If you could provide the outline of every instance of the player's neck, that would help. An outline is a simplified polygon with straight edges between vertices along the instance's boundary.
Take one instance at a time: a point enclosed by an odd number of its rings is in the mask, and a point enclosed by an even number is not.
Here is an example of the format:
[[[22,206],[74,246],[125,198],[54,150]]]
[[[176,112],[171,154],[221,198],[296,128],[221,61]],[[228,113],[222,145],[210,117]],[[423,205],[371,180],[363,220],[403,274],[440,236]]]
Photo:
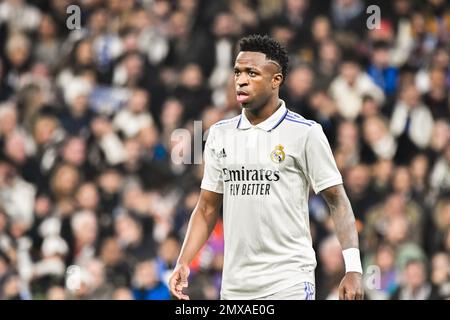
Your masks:
[[[281,102],[278,96],[274,96],[274,97],[270,99],[268,103],[264,106],[260,108],[254,109],[245,109],[245,115],[249,121],[252,125],[256,125],[264,121],[269,118],[272,114],[276,112],[281,105]]]

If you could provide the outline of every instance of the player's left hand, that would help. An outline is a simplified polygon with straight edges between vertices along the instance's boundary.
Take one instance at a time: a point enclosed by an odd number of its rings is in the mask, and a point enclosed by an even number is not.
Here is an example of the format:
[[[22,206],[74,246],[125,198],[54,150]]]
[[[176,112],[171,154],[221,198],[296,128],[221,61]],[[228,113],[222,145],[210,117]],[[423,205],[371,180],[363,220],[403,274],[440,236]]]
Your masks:
[[[339,286],[339,300],[362,300],[364,296],[363,286],[362,281],[362,275],[357,272],[348,272],[344,277],[341,282]]]

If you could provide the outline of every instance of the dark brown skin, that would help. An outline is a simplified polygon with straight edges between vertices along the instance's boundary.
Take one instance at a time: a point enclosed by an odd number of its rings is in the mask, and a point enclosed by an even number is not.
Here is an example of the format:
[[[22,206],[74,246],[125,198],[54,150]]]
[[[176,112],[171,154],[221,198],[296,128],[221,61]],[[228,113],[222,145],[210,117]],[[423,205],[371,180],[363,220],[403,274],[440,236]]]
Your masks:
[[[254,126],[272,115],[279,107],[279,88],[283,80],[280,66],[275,62],[267,59],[265,54],[257,52],[240,52],[236,59],[234,70],[235,74],[235,85],[237,94],[242,91],[248,97],[241,104],[247,118]],[[222,194],[215,193],[207,190],[201,190],[200,197],[191,217],[186,236],[180,254],[177,265],[169,281],[170,291],[176,298],[187,301],[190,297],[183,293],[183,289],[188,287],[189,265],[197,253],[208,239],[216,223],[223,198]],[[336,227],[336,231],[340,242],[343,249],[350,248],[358,248],[358,239],[355,226],[355,221],[349,201],[342,186],[333,186],[321,192],[328,205]],[[340,299],[362,299],[362,281],[360,273],[347,273],[340,284]]]
[[[204,190],[202,188],[199,199],[190,219],[186,235],[175,270],[173,272],[169,281],[169,287],[172,295],[181,300],[189,300],[189,296],[186,295],[181,291],[188,286],[189,266],[190,263],[209,237],[216,223],[223,197],[222,194]]]
[[[271,60],[266,59],[265,54],[257,52],[240,52],[237,56],[234,69],[236,92],[243,91],[248,93],[249,97],[247,101],[241,104],[246,116],[251,123],[255,125],[263,121],[272,115],[279,108],[279,88],[282,82],[283,78],[279,65]]]
[[[358,248],[358,235],[356,229],[354,215],[349,201],[343,186],[341,184],[327,188],[320,193],[327,203],[335,226],[335,231],[343,250],[350,248]],[[362,300],[364,295],[362,283],[362,274],[355,272],[350,272],[345,275],[340,284],[339,289],[339,300]]]

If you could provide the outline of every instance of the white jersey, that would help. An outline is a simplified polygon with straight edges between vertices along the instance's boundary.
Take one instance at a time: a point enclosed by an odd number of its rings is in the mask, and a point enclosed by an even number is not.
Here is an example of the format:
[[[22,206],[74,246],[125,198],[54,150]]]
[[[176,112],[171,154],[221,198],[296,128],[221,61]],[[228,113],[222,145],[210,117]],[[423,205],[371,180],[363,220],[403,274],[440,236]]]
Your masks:
[[[276,112],[263,122],[254,126],[249,122],[244,113],[232,119],[221,121],[211,127],[205,149],[205,168],[201,188],[218,193],[223,193],[225,250],[221,297],[225,299],[254,299],[276,293],[305,281],[314,283],[315,255],[312,244],[309,226],[308,195],[311,186],[316,193],[331,186],[342,184],[342,178],[338,170],[329,145],[320,125],[288,110],[282,100],[281,105]]]

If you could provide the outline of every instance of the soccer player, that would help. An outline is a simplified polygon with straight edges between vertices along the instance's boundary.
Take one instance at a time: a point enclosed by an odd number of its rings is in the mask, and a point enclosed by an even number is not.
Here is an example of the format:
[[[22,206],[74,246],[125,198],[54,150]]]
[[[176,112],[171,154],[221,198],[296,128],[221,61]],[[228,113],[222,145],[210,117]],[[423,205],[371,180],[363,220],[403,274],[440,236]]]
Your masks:
[[[171,293],[179,299],[190,299],[182,290],[188,286],[189,264],[208,238],[215,224],[223,201],[224,238],[225,244],[221,299],[314,299],[316,261],[309,227],[308,196],[310,188],[323,196],[329,207],[335,226],[336,233],[342,247],[346,271],[339,288],[339,299],[353,300],[363,298],[362,273],[354,215],[328,142],[320,125],[289,110],[279,96],[279,89],[286,77],[288,62],[286,50],[276,41],[266,36],[253,35],[240,40],[240,50],[234,65],[236,97],[242,108],[242,114],[234,118],[218,122],[211,127],[205,147],[205,167],[199,200],[192,214],[177,265],[169,281]]]

